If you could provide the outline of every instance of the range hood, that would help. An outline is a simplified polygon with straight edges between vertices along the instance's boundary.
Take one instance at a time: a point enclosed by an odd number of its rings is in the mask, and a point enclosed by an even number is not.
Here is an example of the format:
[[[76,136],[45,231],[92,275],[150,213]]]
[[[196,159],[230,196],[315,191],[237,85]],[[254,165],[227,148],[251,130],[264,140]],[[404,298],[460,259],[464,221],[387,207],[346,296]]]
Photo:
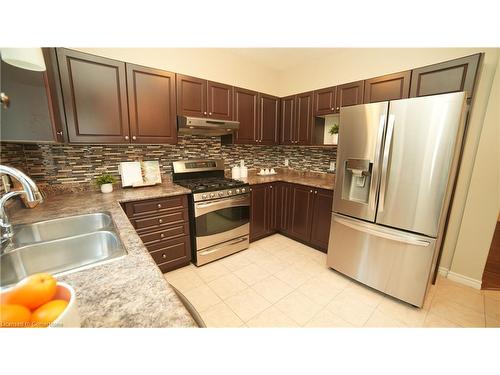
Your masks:
[[[233,133],[239,129],[239,122],[237,121],[216,120],[212,119],[182,116],[177,116],[178,133],[181,134],[206,135],[207,136],[219,136]]]

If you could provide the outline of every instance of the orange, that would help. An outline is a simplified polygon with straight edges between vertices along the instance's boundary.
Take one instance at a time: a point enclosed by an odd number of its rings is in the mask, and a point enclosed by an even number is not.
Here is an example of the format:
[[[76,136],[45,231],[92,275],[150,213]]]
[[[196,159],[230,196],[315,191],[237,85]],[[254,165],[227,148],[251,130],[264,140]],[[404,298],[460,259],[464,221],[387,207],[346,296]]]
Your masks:
[[[64,300],[53,300],[46,303],[35,310],[32,314],[32,322],[34,327],[45,327],[57,319],[60,314],[64,311],[68,304],[68,302]]]
[[[0,304],[0,327],[5,328],[16,328],[31,327],[31,311],[24,306],[11,304]]]
[[[45,273],[38,273],[30,276],[24,279],[16,285],[10,293],[5,297],[6,301],[4,303],[23,305],[31,310],[35,309],[51,300],[55,295],[57,287],[57,281],[52,275]]]

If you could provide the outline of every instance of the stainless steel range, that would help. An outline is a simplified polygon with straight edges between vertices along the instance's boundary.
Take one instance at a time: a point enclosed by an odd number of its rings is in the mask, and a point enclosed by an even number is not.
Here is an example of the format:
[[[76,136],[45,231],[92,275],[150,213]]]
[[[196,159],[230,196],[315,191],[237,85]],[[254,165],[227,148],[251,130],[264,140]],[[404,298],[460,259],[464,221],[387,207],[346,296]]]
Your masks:
[[[173,182],[193,191],[189,198],[189,207],[191,238],[194,263],[199,266],[245,249],[249,247],[249,231],[250,197],[248,184],[241,181],[230,179],[224,177],[224,160],[219,159],[215,160],[185,160],[173,162]]]

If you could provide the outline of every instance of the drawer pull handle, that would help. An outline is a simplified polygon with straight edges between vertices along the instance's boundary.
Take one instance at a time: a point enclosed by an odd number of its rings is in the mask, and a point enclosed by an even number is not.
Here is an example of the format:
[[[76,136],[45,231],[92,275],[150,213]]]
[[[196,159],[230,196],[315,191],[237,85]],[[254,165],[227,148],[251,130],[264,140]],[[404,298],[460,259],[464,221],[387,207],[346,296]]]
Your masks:
[[[162,208],[162,205],[160,204],[157,205],[158,208]]]
[[[161,238],[164,238],[165,236],[164,232],[163,234],[162,232],[160,235]]]
[[[164,220],[160,219],[157,221],[161,224],[163,221]]]
[[[168,256],[164,253],[162,255],[163,260],[164,259]]]

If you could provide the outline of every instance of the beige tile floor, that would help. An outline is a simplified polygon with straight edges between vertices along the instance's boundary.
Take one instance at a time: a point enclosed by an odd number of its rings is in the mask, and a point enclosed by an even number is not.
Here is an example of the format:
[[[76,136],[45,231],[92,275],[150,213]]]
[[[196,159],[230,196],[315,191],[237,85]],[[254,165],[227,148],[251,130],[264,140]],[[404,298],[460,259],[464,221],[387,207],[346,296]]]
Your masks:
[[[500,292],[480,291],[440,277],[436,285],[431,287],[423,308],[419,309],[375,291],[346,277],[327,267],[325,254],[283,236],[277,234],[251,244],[249,249],[201,267],[190,265],[164,275],[168,282],[178,289],[194,306],[208,327],[500,327]]]

